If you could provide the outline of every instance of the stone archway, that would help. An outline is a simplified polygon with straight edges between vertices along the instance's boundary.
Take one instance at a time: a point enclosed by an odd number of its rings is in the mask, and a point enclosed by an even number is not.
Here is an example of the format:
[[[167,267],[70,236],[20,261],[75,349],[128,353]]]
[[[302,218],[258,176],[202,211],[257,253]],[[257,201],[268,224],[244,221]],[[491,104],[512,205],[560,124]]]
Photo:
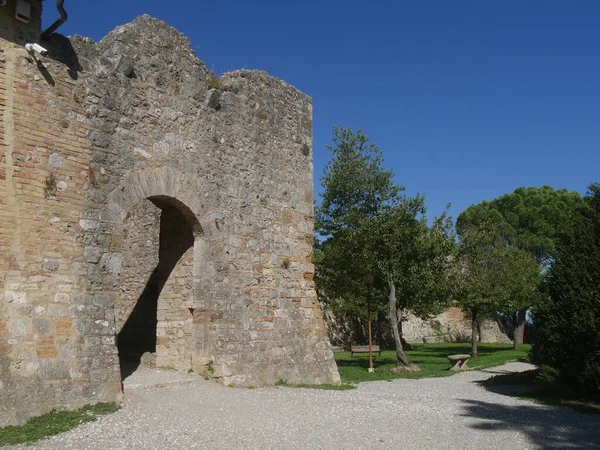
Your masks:
[[[114,315],[122,379],[135,370],[143,353],[148,352],[155,353],[157,367],[192,371],[197,365],[198,358],[208,357],[210,349],[208,326],[204,320],[209,309],[210,265],[206,257],[207,239],[213,231],[214,221],[207,214],[201,201],[199,180],[168,167],[133,172],[110,197],[107,208],[100,217],[104,222],[112,225],[113,237],[118,236],[110,254],[117,254],[122,263],[118,279],[118,288],[113,294]]]
[[[198,221],[185,205],[173,198],[161,196],[148,198],[133,206],[124,222],[122,255],[121,293],[115,300],[115,316],[117,340],[122,377],[126,376],[138,366],[142,355],[147,352],[156,355],[156,366],[180,370],[192,370],[193,328],[193,315],[196,305],[193,289],[194,242],[202,237]]]

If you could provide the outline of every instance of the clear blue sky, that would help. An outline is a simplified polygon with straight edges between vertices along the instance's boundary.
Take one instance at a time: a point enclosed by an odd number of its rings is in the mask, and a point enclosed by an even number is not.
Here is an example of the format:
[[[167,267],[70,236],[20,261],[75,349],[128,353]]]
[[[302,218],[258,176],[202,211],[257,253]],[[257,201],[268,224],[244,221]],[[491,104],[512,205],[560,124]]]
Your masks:
[[[330,155],[324,146],[330,141],[333,124],[362,129],[384,152],[386,166],[393,169],[398,183],[406,186],[409,193],[425,193],[430,215],[438,215],[449,201],[453,217],[472,204],[513,191],[516,187],[549,185],[584,192],[588,183],[600,181],[600,4],[597,0],[559,1],[550,0],[460,1],[356,1],[352,0],[258,1],[65,0],[70,19],[60,30],[63,34],[80,34],[98,40],[115,27],[145,13],[158,17],[188,35],[199,58],[218,72],[241,68],[262,69],[311,95],[314,103],[314,149],[316,193],[320,191],[319,179]],[[57,17],[53,0],[45,2],[45,26]]]

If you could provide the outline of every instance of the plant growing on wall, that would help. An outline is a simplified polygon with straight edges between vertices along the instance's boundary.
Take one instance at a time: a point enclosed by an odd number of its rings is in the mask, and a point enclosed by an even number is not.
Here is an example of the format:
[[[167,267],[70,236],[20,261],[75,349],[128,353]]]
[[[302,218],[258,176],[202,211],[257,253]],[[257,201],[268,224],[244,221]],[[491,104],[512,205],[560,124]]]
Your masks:
[[[45,198],[48,198],[56,195],[57,191],[57,181],[56,177],[54,173],[50,173],[45,179],[44,184],[44,194]]]

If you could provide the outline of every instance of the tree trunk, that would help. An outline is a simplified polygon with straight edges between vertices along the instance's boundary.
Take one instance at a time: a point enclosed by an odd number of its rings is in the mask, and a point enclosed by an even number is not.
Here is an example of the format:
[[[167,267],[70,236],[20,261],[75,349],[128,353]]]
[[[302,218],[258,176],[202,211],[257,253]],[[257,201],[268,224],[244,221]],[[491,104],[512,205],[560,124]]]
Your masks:
[[[399,314],[400,317],[397,323],[398,323],[398,326],[400,341],[404,352],[405,351],[407,350],[406,345],[406,343],[403,337],[403,325],[401,316],[403,315]]]
[[[389,317],[390,323],[394,337],[397,356],[397,364],[400,365],[408,366],[409,363],[403,350],[399,329],[398,325],[397,314],[396,299],[395,290],[395,286],[392,273],[389,273],[389,304],[390,308]]]
[[[403,341],[403,326],[402,319],[403,315],[402,313],[402,309],[397,309],[396,311],[396,315],[398,326],[399,333],[401,341],[402,343]],[[404,347],[404,345],[403,344],[403,349],[406,350]]]
[[[478,332],[477,334],[478,325],[477,316],[477,312],[476,308],[471,310],[472,316],[472,344],[471,355],[472,357],[476,357],[478,356],[477,351],[477,344],[478,336],[477,338]]]
[[[513,342],[513,346],[514,350],[517,350],[519,345],[523,343],[524,337],[525,324],[526,314],[526,309],[517,311],[517,316],[516,325],[514,331]]]

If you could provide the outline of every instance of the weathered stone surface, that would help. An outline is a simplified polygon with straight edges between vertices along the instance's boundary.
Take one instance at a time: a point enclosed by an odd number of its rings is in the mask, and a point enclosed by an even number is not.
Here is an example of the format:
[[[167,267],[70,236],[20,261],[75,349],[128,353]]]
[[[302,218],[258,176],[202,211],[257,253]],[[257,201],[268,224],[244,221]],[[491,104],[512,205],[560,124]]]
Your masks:
[[[471,338],[471,323],[460,308],[451,307],[439,315],[424,320],[410,313],[405,315],[402,324],[402,335],[406,342],[410,343],[463,342],[469,342]],[[341,347],[347,347],[360,341],[360,337],[353,336],[349,331],[354,331],[357,327],[350,329],[343,323],[338,323],[334,315],[327,311],[326,315],[331,342]],[[504,343],[512,342],[508,336],[499,325],[497,321],[492,319],[483,319],[478,329],[481,342]],[[393,337],[389,334],[389,324],[386,319],[379,329],[378,339],[379,343],[394,346]],[[365,342],[364,338],[361,342]]]
[[[116,29],[97,44],[88,39],[54,36],[48,45],[51,57],[42,61],[52,83],[20,45],[24,35],[32,42],[32,30],[6,20],[8,6],[0,9],[0,283],[0,426],[22,422],[29,416],[60,408],[118,399],[121,392],[119,356],[145,349],[138,336],[146,319],[154,328],[150,345],[155,346],[157,366],[181,370],[193,370],[227,384],[258,386],[284,379],[296,383],[334,383],[340,381],[314,291],[312,263],[312,106],[309,98],[291,86],[260,71],[241,70],[222,75],[217,90],[208,85],[209,72],[193,54],[188,39],[161,21],[144,16]],[[39,2],[32,0],[33,11],[41,12]],[[155,302],[154,308],[142,308],[149,300]]]
[[[471,323],[460,308],[452,307],[440,314],[428,320],[422,320],[411,314],[403,324],[403,335],[408,342],[439,342],[470,341],[471,337]],[[510,342],[509,337],[504,333],[495,320],[489,319],[484,319],[479,328],[481,342],[487,342],[506,343]]]

